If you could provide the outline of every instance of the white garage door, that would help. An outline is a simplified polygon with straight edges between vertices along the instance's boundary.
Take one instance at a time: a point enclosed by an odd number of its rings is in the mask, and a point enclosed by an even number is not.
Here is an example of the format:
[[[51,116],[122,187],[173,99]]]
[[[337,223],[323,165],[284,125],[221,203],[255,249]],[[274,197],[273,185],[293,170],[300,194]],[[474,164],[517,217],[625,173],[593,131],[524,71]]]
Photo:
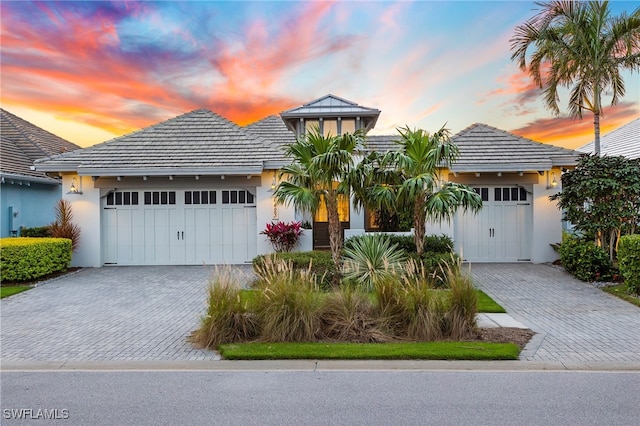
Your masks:
[[[481,195],[483,202],[483,209],[475,215],[469,212],[457,215],[455,223],[455,238],[457,252],[462,254],[465,261],[476,262],[506,262],[531,261],[532,206],[530,198],[531,194],[521,187],[485,186],[473,188]]]
[[[201,264],[238,264],[251,261],[256,254],[256,221],[255,190],[239,189],[199,190],[137,190],[112,192],[103,198],[102,232],[104,264],[129,265],[178,265]]]

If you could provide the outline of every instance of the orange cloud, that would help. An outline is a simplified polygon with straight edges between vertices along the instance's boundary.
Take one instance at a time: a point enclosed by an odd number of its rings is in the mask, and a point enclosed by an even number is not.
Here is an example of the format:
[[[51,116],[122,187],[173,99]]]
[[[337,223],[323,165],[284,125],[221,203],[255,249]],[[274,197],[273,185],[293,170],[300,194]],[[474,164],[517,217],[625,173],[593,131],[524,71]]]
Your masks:
[[[538,142],[548,143],[573,149],[581,146],[593,140],[594,134],[592,114],[588,112],[583,115],[582,120],[570,117],[538,119],[522,127],[510,131]],[[605,108],[600,120],[600,128],[601,134],[605,134],[638,117],[640,111],[637,104],[627,102],[622,102],[614,106]]]

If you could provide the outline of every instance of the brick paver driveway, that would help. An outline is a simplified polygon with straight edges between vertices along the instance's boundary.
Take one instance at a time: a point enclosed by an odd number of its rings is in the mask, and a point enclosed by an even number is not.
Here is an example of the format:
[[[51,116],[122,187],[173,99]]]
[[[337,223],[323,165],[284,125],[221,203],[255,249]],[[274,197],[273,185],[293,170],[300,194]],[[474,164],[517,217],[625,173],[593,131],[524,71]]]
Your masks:
[[[66,276],[1,301],[1,329],[0,353],[3,361],[78,361],[191,360],[219,360],[217,352],[195,349],[185,339],[198,326],[200,317],[206,310],[207,284],[215,268],[202,266],[160,266],[156,267],[109,267],[84,269],[74,275]],[[243,273],[247,274],[247,267],[243,266]]]
[[[606,293],[589,284],[577,280],[567,273],[550,265],[520,264],[473,264],[471,268],[475,284],[505,307],[510,315],[538,333],[521,358],[530,361],[558,361],[564,363],[605,362],[640,363],[640,308]]]

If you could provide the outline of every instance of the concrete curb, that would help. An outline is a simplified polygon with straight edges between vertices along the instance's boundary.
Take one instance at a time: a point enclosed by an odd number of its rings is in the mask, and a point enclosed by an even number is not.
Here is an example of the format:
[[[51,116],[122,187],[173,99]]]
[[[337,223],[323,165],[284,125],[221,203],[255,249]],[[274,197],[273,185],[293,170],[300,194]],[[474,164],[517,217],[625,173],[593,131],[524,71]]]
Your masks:
[[[348,371],[513,371],[602,371],[640,372],[639,363],[604,363],[584,362],[578,363],[515,361],[423,361],[419,360],[393,361],[288,360],[275,360],[271,361],[116,361],[94,362],[89,361],[31,362],[3,362],[0,368],[0,372],[24,372],[33,371],[46,372],[101,371],[236,371]]]

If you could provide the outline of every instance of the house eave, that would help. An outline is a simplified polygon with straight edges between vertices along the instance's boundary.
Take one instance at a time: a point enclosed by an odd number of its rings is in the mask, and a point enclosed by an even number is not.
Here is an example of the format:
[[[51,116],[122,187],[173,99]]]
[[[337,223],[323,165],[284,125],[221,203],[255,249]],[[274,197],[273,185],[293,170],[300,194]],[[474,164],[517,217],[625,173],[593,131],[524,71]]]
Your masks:
[[[195,175],[202,176],[223,176],[221,175],[236,176],[261,175],[263,170],[263,166],[244,167],[240,168],[234,167],[203,167],[177,168],[173,167],[161,168],[138,168],[134,169],[112,168],[105,168],[87,167],[79,166],[76,171],[81,176],[177,176],[191,176]]]
[[[0,172],[0,176],[2,179],[2,183],[6,183],[7,181],[12,180],[20,182],[25,182],[38,183],[52,185],[60,185],[61,183],[58,179],[42,177],[31,176],[16,174]]]

